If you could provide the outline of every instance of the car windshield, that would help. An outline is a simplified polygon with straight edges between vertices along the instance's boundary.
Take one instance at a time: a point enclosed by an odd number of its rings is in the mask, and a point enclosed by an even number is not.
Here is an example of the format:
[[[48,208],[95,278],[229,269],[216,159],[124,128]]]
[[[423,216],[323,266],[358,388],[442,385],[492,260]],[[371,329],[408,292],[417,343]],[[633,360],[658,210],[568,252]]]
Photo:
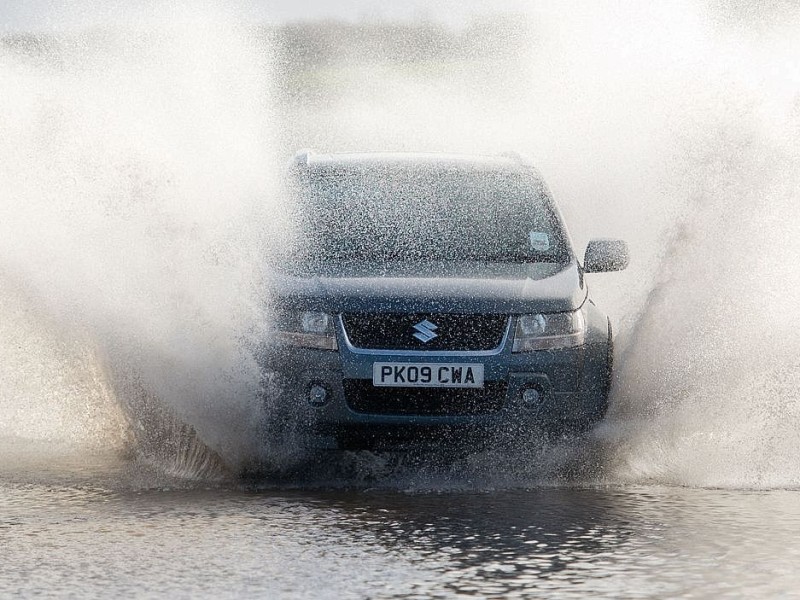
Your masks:
[[[412,261],[565,262],[569,260],[569,251],[559,219],[554,213],[542,183],[532,175],[505,172],[399,167],[326,170],[313,172],[300,191],[300,234],[297,245],[301,256],[311,261]]]

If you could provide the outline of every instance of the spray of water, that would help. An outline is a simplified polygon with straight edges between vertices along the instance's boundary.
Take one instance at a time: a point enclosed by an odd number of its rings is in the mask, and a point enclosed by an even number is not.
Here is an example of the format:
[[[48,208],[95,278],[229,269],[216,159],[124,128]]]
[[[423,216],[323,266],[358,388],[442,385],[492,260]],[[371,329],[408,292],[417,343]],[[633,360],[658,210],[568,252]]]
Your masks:
[[[592,467],[588,476],[609,481],[654,481],[694,485],[777,486],[800,484],[797,337],[790,319],[798,299],[800,131],[800,14],[786,3],[761,3],[757,12],[738,4],[682,0],[658,7],[635,2],[530,4],[526,29],[513,29],[515,55],[477,53],[445,68],[433,62],[420,69],[369,59],[340,70],[335,93],[318,103],[292,97],[275,126],[267,90],[266,51],[219,12],[160,15],[159,23],[39,43],[34,52],[0,51],[0,73],[10,92],[0,96],[0,197],[6,217],[0,223],[0,273],[4,286],[25,299],[25,314],[59,340],[73,340],[100,364],[102,375],[111,396],[156,398],[216,451],[235,461],[254,451],[258,373],[250,348],[264,335],[260,289],[266,240],[282,231],[262,210],[273,183],[267,167],[276,127],[288,147],[315,145],[323,149],[401,149],[477,152],[521,151],[533,156],[561,203],[579,249],[594,235],[622,236],[631,243],[635,261],[628,273],[592,277],[593,294],[618,323],[618,372],[610,416],[585,445],[527,456],[546,465],[576,460]],[[48,405],[47,388],[13,383],[2,392]],[[501,485],[526,482],[536,474],[512,461]],[[115,413],[110,407],[95,430],[114,431]],[[471,461],[471,473],[486,471],[479,457]],[[83,366],[85,353],[74,352],[70,364]],[[25,343],[40,349],[33,336],[15,333]],[[290,63],[285,71],[291,75],[303,65]]]
[[[23,317],[34,324],[33,331],[11,322],[12,336],[2,339],[3,427],[26,437],[42,437],[43,428],[27,427],[13,407],[25,404],[28,415],[65,412],[59,398],[74,385],[74,373],[99,380],[104,403],[96,401],[96,394],[70,390],[73,426],[60,429],[63,442],[85,446],[97,432],[85,426],[92,411],[103,410],[112,421],[123,418],[136,436],[169,453],[182,444],[174,436],[196,436],[232,465],[253,454],[260,414],[257,399],[259,371],[252,354],[264,328],[263,255],[279,229],[269,209],[272,187],[268,49],[227,14],[205,3],[203,9],[160,8],[129,15],[124,26],[12,37],[0,49],[0,218],[0,282],[4,304],[24,300]],[[49,345],[70,348],[38,370],[32,369]],[[173,420],[161,437],[150,425]]]
[[[608,14],[590,14],[592,31],[578,30],[593,52],[580,52],[589,69],[600,74],[624,112],[604,110],[630,120],[616,124],[624,134],[607,136],[614,164],[630,165],[625,176],[639,190],[621,185],[592,212],[615,220],[646,260],[630,273],[648,285],[619,288],[634,291],[632,299],[601,289],[612,305],[626,309],[612,415],[597,433],[609,446],[608,474],[612,479],[657,481],[687,485],[796,486],[800,480],[798,444],[798,340],[787,316],[799,298],[796,262],[800,246],[793,233],[800,222],[797,191],[800,160],[800,83],[797,12],[776,5],[772,14],[742,15],[729,7],[688,4],[661,10],[631,6],[608,22]],[[620,38],[596,34],[627,23]]]

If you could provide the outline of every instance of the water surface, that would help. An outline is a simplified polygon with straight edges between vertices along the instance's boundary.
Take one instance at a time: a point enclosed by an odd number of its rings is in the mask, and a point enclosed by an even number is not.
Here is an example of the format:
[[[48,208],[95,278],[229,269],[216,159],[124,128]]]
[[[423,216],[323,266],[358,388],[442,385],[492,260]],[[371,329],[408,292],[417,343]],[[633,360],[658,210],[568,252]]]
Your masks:
[[[159,475],[126,460],[97,457],[81,461],[58,461],[34,471],[22,464],[0,474],[0,595],[36,596],[239,597],[299,598],[492,597],[753,597],[796,595],[800,584],[800,497],[795,490],[749,491],[652,486],[579,484],[538,486],[528,489],[471,491],[467,481],[459,491],[411,491],[384,479],[375,486],[309,486],[227,481],[191,482]]]

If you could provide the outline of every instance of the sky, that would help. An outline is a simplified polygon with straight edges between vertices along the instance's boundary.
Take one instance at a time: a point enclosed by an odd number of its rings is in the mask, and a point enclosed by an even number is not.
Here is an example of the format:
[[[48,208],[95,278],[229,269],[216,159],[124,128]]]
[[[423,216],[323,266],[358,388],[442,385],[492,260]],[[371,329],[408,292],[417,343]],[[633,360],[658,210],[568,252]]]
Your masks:
[[[429,19],[455,27],[462,26],[481,15],[520,12],[526,4],[525,0],[404,0],[400,2],[392,0],[226,0],[226,7],[248,22],[280,23],[290,21],[332,18],[353,21],[368,19],[394,20]],[[177,4],[168,0],[0,0],[0,29],[15,31],[61,28],[70,29],[112,23],[122,20],[133,11],[147,11],[155,6]],[[201,6],[206,0],[177,0],[179,4]]]

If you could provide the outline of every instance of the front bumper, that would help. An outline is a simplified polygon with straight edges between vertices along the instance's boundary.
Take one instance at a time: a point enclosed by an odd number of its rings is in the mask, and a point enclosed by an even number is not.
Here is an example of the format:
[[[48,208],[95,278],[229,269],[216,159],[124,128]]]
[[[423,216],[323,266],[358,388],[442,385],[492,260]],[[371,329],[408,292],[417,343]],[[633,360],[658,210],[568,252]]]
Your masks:
[[[605,367],[604,349],[595,348],[589,337],[585,346],[512,354],[510,335],[516,322],[511,317],[502,345],[495,350],[476,352],[436,352],[369,350],[355,348],[349,343],[340,320],[337,324],[338,352],[282,346],[270,348],[264,369],[271,374],[266,393],[279,397],[288,414],[301,423],[312,445],[323,447],[340,447],[348,440],[374,441],[405,439],[409,437],[456,438],[462,436],[491,434],[497,432],[514,432],[564,423],[587,424],[602,413],[598,398],[587,389],[587,374]],[[493,395],[482,410],[480,403],[468,411],[429,411],[425,414],[398,414],[396,410],[381,410],[379,403],[354,402],[354,389],[369,394],[374,362],[479,363],[484,366],[485,382]],[[314,385],[328,390],[325,403],[310,402],[309,392]],[[530,387],[540,392],[534,404],[523,400],[523,392]],[[410,388],[393,388],[394,395],[401,395]]]

